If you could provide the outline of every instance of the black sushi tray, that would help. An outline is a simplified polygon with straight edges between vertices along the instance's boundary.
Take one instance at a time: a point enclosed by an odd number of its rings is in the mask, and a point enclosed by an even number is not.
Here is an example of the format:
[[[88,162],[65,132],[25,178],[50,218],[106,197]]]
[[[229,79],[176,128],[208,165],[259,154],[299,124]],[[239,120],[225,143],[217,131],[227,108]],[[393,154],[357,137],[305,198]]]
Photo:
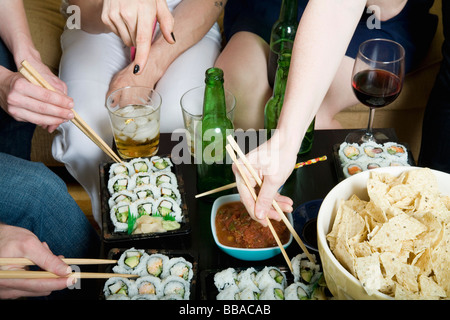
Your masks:
[[[99,165],[100,179],[100,188],[102,220],[102,238],[105,243],[116,244],[122,242],[127,242],[127,246],[132,243],[142,240],[153,240],[166,239],[176,237],[183,237],[189,235],[191,231],[191,227],[189,219],[189,214],[185,197],[184,182],[181,173],[176,164],[171,167],[171,172],[176,176],[178,188],[181,196],[181,205],[180,205],[183,217],[180,223],[181,227],[178,229],[164,232],[160,232],[139,234],[129,234],[126,232],[116,232],[112,221],[110,217],[110,210],[108,202],[110,195],[108,188],[109,172],[110,167],[115,162],[106,162]],[[170,155],[157,155],[163,158],[170,158]]]
[[[332,154],[334,165],[336,172],[339,183],[340,182],[347,178],[344,174],[343,169],[342,162],[339,156],[339,151],[341,144],[334,144],[333,147]],[[408,158],[407,163],[407,164],[411,166],[415,166],[416,164],[414,160],[414,158],[409,146],[407,143],[402,143],[398,142],[398,144],[404,146],[407,151]]]
[[[136,247],[135,249],[140,250],[144,250],[148,255],[155,254],[162,254],[167,256],[170,258],[174,258],[181,257],[192,263],[193,276],[190,282],[190,300],[195,300],[197,292],[198,272],[198,255],[194,251],[190,250],[180,250],[158,249],[148,249],[140,248]],[[108,251],[107,259],[118,260],[123,253],[130,248],[113,248]],[[105,267],[103,271],[108,273],[113,272],[112,270],[115,265],[110,265]],[[101,291],[99,297],[101,301],[105,299],[103,292],[104,283],[107,281],[105,280],[101,286]]]
[[[214,278],[215,274],[226,269],[223,269],[212,269],[202,270],[200,273],[200,277],[201,295],[200,300],[215,300],[219,292],[214,282]],[[287,282],[290,283],[292,282],[294,278],[287,266],[275,266],[282,272],[283,272],[286,277]],[[235,267],[236,272],[238,273],[247,269],[247,267]],[[266,266],[255,266],[253,267],[257,272],[262,270]]]

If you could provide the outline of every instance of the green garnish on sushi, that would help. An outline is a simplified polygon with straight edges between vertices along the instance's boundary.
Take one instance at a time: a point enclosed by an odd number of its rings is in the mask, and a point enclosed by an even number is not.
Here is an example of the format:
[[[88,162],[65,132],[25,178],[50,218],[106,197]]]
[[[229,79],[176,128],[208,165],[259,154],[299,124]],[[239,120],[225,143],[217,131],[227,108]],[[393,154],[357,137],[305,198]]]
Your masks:
[[[284,279],[283,275],[277,270],[273,269],[272,269],[270,271],[271,278],[272,277],[277,283],[282,284]]]
[[[274,294],[275,298],[280,300],[284,300],[284,294],[283,290],[279,288],[275,288],[274,290]]]
[[[158,169],[161,170],[167,168],[167,167],[169,164],[163,159],[161,159],[161,160],[153,162],[154,166]]]

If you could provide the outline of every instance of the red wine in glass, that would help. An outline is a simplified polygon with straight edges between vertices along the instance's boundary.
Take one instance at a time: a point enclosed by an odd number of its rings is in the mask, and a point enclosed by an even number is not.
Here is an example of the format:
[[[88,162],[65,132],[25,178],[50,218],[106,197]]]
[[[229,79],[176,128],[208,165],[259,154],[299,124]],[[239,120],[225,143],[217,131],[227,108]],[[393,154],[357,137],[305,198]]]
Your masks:
[[[365,105],[374,108],[382,107],[388,105],[396,99],[400,93],[402,86],[401,79],[396,75],[388,71],[377,69],[372,70],[364,70],[359,72],[353,77],[352,86],[354,92],[358,100]]]

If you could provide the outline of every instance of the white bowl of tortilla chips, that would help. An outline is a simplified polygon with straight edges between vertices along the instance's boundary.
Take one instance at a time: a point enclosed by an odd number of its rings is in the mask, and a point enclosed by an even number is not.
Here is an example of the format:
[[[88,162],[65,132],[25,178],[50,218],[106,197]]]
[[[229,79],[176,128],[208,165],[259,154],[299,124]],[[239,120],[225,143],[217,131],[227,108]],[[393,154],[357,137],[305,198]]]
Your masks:
[[[318,247],[327,285],[334,297],[340,299],[450,299],[450,175],[439,171],[415,167],[387,167],[362,172],[346,179],[334,187],[325,198],[318,213],[317,224]]]

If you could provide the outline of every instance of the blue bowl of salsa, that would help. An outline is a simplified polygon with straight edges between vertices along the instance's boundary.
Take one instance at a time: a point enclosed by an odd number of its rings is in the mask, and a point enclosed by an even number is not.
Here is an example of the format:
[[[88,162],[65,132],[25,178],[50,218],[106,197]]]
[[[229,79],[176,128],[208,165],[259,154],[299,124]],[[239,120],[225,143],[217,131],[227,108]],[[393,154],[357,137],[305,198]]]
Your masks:
[[[268,227],[264,227],[258,222],[252,219],[241,202],[239,193],[220,197],[214,201],[211,214],[211,228],[214,240],[218,247],[223,251],[231,256],[241,260],[252,261],[259,261],[271,258],[281,253],[281,251],[276,242]],[[277,221],[271,220],[272,224],[278,235],[282,244],[285,249],[291,244],[293,236],[282,221]],[[287,217],[293,226],[292,214],[288,213]]]

